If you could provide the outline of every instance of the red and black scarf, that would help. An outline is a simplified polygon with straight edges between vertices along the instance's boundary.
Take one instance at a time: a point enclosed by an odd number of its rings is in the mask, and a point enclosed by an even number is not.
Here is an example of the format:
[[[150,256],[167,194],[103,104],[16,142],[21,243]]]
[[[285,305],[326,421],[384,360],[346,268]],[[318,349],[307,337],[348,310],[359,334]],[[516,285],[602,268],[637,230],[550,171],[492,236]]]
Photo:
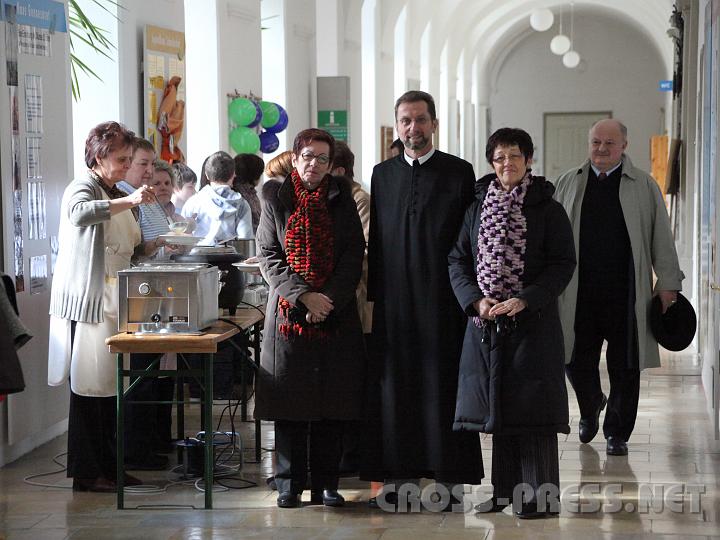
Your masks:
[[[298,274],[316,291],[320,289],[330,277],[333,269],[333,236],[332,221],[328,207],[329,176],[326,176],[315,190],[309,192],[303,184],[295,168],[291,174],[294,192],[295,209],[288,219],[285,242],[286,259],[290,268]],[[285,298],[280,297],[278,309],[279,322],[278,326],[280,334],[286,339],[301,336],[310,340],[326,337],[326,331],[322,324],[308,324],[304,317],[304,310],[298,317],[298,310]]]

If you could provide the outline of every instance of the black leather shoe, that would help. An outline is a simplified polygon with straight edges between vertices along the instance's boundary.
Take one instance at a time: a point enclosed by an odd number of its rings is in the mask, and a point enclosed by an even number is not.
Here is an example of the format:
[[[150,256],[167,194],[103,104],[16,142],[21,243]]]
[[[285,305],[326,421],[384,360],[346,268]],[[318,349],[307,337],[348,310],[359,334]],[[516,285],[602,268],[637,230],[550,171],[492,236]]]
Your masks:
[[[277,501],[277,506],[281,508],[294,508],[300,506],[300,495],[295,493],[289,492],[283,492],[278,495]]]
[[[341,507],[345,505],[345,500],[343,496],[339,494],[337,490],[325,490],[321,491],[311,491],[311,504],[322,504],[331,507]]]
[[[368,500],[368,507],[371,509],[384,509],[389,511],[388,507],[392,507],[393,512],[397,510],[398,500],[397,493],[393,492],[389,492],[391,493],[381,494],[376,497],[373,497]],[[378,501],[379,498],[384,498],[384,508],[381,507]]]
[[[503,499],[504,501],[508,501],[504,504],[499,504],[494,496],[493,498],[477,505],[475,505],[474,510],[478,513],[495,513],[502,512],[508,505],[512,504],[512,501],[507,499]]]
[[[441,511],[444,512],[453,512],[456,505],[462,505],[462,501],[451,494],[448,503]]]
[[[602,394],[601,402],[595,413],[592,417],[581,418],[579,422],[579,436],[580,442],[587,444],[587,443],[591,442],[596,435],[599,429],[599,417],[602,411],[605,407],[607,403],[606,395]]]
[[[606,448],[607,455],[616,456],[625,456],[628,454],[628,450],[627,443],[621,437],[617,436],[610,436],[607,440],[607,450]]]
[[[135,486],[142,485],[143,483],[144,482],[140,479],[125,472],[124,477],[124,486]]]
[[[536,503],[526,503],[522,505],[522,506],[520,511],[515,511],[514,514],[517,518],[522,519],[540,519],[552,516],[557,515],[557,513],[552,513],[543,511],[539,511]]]
[[[72,490],[78,492],[89,492],[112,493],[117,492],[117,486],[114,481],[103,477],[97,477],[99,478],[89,479],[73,478],[73,483]]]
[[[143,470],[147,471],[160,470],[164,470],[168,467],[169,460],[167,456],[155,454],[149,454],[149,455],[137,460],[130,458],[125,460],[125,467],[129,470]]]

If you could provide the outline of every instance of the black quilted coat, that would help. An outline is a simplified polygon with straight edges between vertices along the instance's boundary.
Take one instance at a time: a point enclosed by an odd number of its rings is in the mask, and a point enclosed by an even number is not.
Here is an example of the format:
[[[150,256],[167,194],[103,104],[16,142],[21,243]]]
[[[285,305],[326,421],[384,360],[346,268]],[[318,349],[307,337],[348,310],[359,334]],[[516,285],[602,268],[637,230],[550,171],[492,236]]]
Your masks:
[[[472,317],[477,314],[472,304],[483,297],[476,276],[479,226],[483,200],[494,174],[480,179],[475,186],[477,199],[467,210],[457,242],[449,255],[449,272],[455,295],[468,317],[460,365],[454,429],[507,434],[536,433],[569,433],[568,399],[565,382],[563,337],[558,313],[557,298],[569,281],[577,264],[571,226],[563,207],[551,198],[555,188],[542,177],[534,177],[524,200],[523,213],[527,220],[526,249],[520,296],[529,306],[517,316],[517,327],[509,336],[499,336],[492,323],[489,334],[483,342],[483,331],[474,324]]]

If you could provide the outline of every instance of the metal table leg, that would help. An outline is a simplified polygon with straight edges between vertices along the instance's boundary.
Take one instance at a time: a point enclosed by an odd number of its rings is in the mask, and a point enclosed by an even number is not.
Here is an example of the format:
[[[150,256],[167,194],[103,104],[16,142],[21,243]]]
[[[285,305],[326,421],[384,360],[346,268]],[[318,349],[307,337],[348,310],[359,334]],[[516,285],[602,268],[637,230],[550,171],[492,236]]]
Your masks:
[[[260,320],[253,327],[252,331],[253,337],[253,354],[255,363],[257,367],[255,375],[255,385],[257,385],[257,378],[259,377],[260,369],[260,353],[261,355],[260,338],[261,331]],[[261,423],[254,413],[253,414],[255,421],[255,460],[260,463],[261,449]]]
[[[207,354],[203,356],[203,364],[204,374],[203,379],[204,387],[202,416],[203,420],[203,428],[205,432],[205,465],[204,469],[205,491],[205,509],[212,509],[212,499],[214,456],[213,433],[212,415],[214,394],[213,389],[213,374],[214,354]]]
[[[116,458],[117,462],[116,467],[117,503],[117,509],[124,509],[124,395],[123,354],[118,352],[117,357],[117,389],[116,434]]]

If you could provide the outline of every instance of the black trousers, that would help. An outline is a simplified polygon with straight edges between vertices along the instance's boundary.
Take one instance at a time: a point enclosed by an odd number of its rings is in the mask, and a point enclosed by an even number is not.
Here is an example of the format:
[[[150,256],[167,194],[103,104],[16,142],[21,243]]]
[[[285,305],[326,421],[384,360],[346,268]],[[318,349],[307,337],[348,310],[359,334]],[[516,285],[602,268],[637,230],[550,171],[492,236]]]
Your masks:
[[[140,463],[151,453],[169,445],[171,436],[171,413],[172,405],[151,405],[127,403],[125,411],[126,416],[125,429],[125,454],[127,462]],[[127,396],[127,400],[140,401],[167,401],[172,400],[174,388],[174,378],[154,378],[140,379],[137,385]],[[130,369],[146,369],[159,355],[154,353],[130,355]]]
[[[316,492],[325,489],[333,490],[338,488],[339,465],[342,454],[342,440],[345,422],[324,420],[322,421],[275,421],[275,434],[276,464],[275,481],[279,492],[301,493],[307,484],[308,460],[309,455],[309,468],[311,475],[311,489]]]
[[[78,395],[71,391],[68,430],[67,477],[83,479],[94,479],[100,477],[115,479],[116,475],[116,455],[115,451],[116,429],[116,400],[115,396],[107,397],[91,397]]]
[[[603,426],[604,437],[618,436],[627,442],[634,428],[639,400],[640,374],[638,364],[634,317],[629,316],[627,294],[620,292],[602,297],[578,295],[575,326],[575,346],[572,360],[566,367],[566,373],[576,393],[581,417],[592,417],[600,404],[602,398],[599,365],[603,341],[607,341],[606,357],[610,384],[610,388]]]
[[[98,397],[82,396],[74,393],[71,388],[68,424],[68,438],[67,477],[83,479],[94,479],[100,477],[111,479],[116,478],[116,454],[115,450],[116,432],[116,397]],[[76,325],[76,321],[71,321],[71,355]]]
[[[513,496],[516,486],[524,483],[530,486],[533,493],[524,493],[525,502],[535,502],[538,491],[543,490],[547,493],[548,484],[559,489],[559,461],[557,435],[553,434],[502,435],[493,435],[492,444],[492,474],[491,481],[494,487],[494,497],[506,499],[510,502],[522,503],[522,501],[513,501]],[[548,493],[545,500],[551,501]]]

